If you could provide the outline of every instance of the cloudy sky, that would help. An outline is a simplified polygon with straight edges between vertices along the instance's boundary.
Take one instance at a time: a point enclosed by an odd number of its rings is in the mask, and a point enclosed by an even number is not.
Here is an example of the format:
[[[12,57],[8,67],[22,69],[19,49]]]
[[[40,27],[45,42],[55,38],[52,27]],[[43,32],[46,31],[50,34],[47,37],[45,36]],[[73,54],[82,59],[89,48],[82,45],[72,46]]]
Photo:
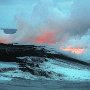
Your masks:
[[[60,43],[65,42],[65,44],[68,39],[69,41],[70,42],[71,42],[69,39],[75,39],[79,38],[78,43],[81,39],[82,42],[82,37],[87,37],[83,35],[87,35],[89,38],[90,28],[90,0],[22,0],[0,0],[0,28],[13,28],[17,29],[17,31],[13,36],[15,42],[19,42],[23,41],[30,42],[37,42],[44,43],[42,42],[49,43],[55,43],[59,42]],[[11,35],[6,35],[1,29],[0,31],[0,36],[6,37]],[[50,37],[48,36],[52,37],[47,41],[46,37]],[[12,38],[11,36],[10,38]]]
[[[43,15],[43,17],[45,17],[44,14],[47,14],[48,13],[46,10],[45,11],[42,11],[46,7],[47,11],[49,9],[49,5],[51,10],[52,10],[51,5],[54,9],[54,7],[57,9],[52,12],[57,14],[61,11],[58,10],[62,9],[63,13],[65,13],[65,15],[70,11],[68,10],[70,7],[69,2],[71,5],[71,0],[22,0],[24,1],[20,0],[0,0],[0,27],[11,28],[15,28],[16,26],[16,24],[15,17],[21,15],[25,17],[29,16],[28,17],[28,19],[31,15],[30,14],[34,11],[34,7],[36,7],[37,5],[38,9],[36,12],[35,10],[36,15],[40,13],[40,12],[44,13]],[[39,10],[40,9],[41,9],[41,8],[43,9],[40,11]],[[39,5],[40,3],[41,5],[41,6]],[[63,4],[64,3],[66,4]],[[47,12],[47,13],[45,13],[46,12]]]

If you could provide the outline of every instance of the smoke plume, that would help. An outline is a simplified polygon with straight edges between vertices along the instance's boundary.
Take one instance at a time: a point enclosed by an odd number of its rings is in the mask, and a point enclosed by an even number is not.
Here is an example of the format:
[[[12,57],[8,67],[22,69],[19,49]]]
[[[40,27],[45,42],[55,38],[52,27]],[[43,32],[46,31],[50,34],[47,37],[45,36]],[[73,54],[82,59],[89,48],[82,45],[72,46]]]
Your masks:
[[[12,5],[10,4],[10,0],[6,1],[8,2],[6,4],[4,0],[1,5],[0,7],[1,13],[0,18],[1,20],[0,25],[5,27],[10,28],[14,27],[17,28],[17,32],[16,33],[11,35],[9,33],[8,35],[1,31],[0,32],[0,42],[9,43],[29,43],[48,44],[53,44],[57,45],[58,44],[61,46],[66,47],[71,45],[73,47],[88,48],[89,50],[90,42],[89,44],[90,34],[90,0],[32,0],[34,1],[28,0],[17,0],[19,1],[12,0]],[[11,9],[12,7],[12,11]],[[3,8],[3,12],[2,10]]]

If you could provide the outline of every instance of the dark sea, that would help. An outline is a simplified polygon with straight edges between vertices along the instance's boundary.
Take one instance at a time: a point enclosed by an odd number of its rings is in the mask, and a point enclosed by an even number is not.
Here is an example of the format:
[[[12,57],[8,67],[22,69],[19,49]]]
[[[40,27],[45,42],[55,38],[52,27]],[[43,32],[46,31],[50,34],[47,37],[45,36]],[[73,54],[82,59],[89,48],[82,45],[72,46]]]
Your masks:
[[[50,80],[26,80],[20,79],[22,80],[18,79],[20,80],[14,80],[7,82],[9,81],[5,82],[0,81],[0,90],[90,90],[90,82],[78,82],[68,81],[64,81]]]

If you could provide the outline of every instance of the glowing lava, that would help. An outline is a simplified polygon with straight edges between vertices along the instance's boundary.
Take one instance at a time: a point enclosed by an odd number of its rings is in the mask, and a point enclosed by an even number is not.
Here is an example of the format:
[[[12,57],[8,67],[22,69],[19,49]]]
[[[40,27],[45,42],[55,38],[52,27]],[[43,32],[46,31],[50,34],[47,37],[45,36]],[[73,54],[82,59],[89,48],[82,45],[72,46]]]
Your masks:
[[[37,37],[36,38],[34,41],[37,43],[43,44],[44,43],[51,44],[55,43],[55,33],[53,32],[45,32],[43,33]]]
[[[0,38],[0,43],[8,43],[9,42],[7,38]]]
[[[66,48],[62,48],[62,50],[67,51],[69,51],[76,54],[81,54],[85,52],[85,49],[81,48],[78,48],[68,47]]]

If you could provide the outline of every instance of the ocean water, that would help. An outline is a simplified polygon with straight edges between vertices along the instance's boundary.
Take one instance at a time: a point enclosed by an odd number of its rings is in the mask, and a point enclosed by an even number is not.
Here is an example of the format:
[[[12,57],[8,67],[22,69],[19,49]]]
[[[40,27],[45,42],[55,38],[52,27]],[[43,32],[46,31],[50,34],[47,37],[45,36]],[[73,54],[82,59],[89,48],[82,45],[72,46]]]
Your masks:
[[[0,80],[0,90],[90,90],[90,82],[84,82],[86,81],[82,82],[65,81],[51,80],[29,80],[19,79],[15,79],[9,82],[1,82]]]

